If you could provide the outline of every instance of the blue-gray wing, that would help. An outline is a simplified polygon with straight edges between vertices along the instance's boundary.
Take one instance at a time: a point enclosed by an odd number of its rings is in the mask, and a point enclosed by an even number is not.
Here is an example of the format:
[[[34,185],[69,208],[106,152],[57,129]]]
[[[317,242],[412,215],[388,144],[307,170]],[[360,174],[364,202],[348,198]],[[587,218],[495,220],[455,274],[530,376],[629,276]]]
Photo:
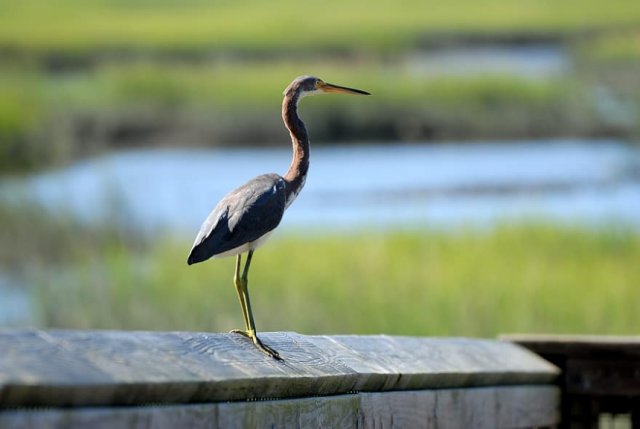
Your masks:
[[[285,209],[285,186],[284,179],[276,174],[265,174],[255,178],[227,194],[216,206],[201,227],[188,258],[188,265],[206,260],[213,256],[233,249],[256,240],[277,227],[281,220]]]

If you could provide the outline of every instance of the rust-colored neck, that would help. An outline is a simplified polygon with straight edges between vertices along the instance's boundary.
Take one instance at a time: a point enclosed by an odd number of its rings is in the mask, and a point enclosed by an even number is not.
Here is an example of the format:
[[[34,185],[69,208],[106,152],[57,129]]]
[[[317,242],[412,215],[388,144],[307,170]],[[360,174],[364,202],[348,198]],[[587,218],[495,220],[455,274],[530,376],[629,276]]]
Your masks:
[[[284,176],[286,184],[286,207],[290,205],[303,187],[305,182],[309,166],[309,159],[310,151],[308,135],[304,124],[298,116],[297,111],[297,105],[299,98],[298,91],[285,94],[282,106],[282,115],[285,125],[289,131],[291,136],[293,149],[293,156],[291,164],[287,172]]]

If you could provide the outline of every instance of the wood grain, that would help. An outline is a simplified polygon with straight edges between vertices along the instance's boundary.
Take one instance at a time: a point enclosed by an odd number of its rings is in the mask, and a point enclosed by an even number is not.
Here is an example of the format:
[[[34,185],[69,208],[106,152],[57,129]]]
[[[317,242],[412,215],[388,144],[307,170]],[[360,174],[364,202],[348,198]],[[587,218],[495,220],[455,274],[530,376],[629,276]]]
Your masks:
[[[281,353],[285,360],[279,362],[265,356],[240,335],[184,332],[162,332],[1,330],[0,335],[0,407],[130,405],[154,403],[175,404],[335,395],[363,391],[413,390],[549,383],[557,376],[557,369],[531,352],[507,342],[472,339],[442,339],[378,336],[306,336],[293,333],[262,333],[261,338]]]
[[[557,388],[550,386],[507,386],[458,389],[376,392],[282,400],[176,405],[164,405],[129,407],[93,407],[49,410],[7,411],[0,413],[0,428],[9,429],[29,427],[35,429],[56,427],[73,428],[168,428],[184,427],[195,428],[349,428],[380,429],[403,428],[432,428],[445,429],[471,428],[484,429],[549,427],[559,423],[559,393]]]

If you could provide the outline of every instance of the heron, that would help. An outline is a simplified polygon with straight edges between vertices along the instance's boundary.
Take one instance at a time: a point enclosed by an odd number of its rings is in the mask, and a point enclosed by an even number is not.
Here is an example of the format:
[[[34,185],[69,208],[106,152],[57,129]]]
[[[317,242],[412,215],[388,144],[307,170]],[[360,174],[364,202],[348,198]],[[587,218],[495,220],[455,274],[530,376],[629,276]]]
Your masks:
[[[282,359],[277,351],[262,342],[258,337],[251,307],[248,289],[248,274],[254,251],[266,241],[280,222],[286,209],[292,204],[304,186],[309,168],[310,146],[307,130],[297,112],[298,102],[305,96],[327,93],[337,93],[371,95],[365,91],[332,84],[313,76],[301,76],[294,79],[283,92],[282,118],[292,140],[293,155],[291,163],[284,177],[274,173],[260,175],[231,191],[219,201],[203,223],[196,237],[187,261],[190,265],[213,258],[236,256],[235,270],[233,281],[240,303],[245,327],[244,331],[237,329],[230,331],[248,338],[260,351],[277,360]],[[246,260],[242,268],[242,256],[246,252]]]

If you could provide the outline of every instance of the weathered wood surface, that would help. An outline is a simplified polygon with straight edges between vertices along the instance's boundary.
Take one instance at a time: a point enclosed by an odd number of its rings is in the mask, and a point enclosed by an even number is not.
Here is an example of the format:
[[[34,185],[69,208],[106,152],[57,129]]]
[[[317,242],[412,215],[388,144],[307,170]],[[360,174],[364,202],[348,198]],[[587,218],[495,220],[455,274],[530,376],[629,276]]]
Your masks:
[[[410,337],[370,336],[305,336],[294,333],[262,333],[262,340],[279,351],[285,360],[281,362],[265,357],[240,335],[179,332],[157,332],[0,330],[0,408],[32,406],[75,406],[169,404],[333,395],[355,392],[375,392],[395,390],[453,389],[470,387],[548,384],[558,376],[558,369],[522,347],[506,342],[472,339],[434,339]]]
[[[535,348],[537,352],[546,353],[555,353],[567,355],[596,356],[601,356],[606,357],[612,354],[619,356],[627,356],[634,359],[640,359],[640,336],[609,336],[587,335],[564,335],[530,334],[510,334],[508,335],[502,335],[500,339],[524,345],[528,348]]]
[[[0,413],[0,426],[4,429],[30,428],[34,429],[55,427],[104,429],[109,428],[148,428],[171,429],[181,427],[195,428],[361,428],[365,429],[406,428],[474,428],[478,429],[551,427],[559,422],[559,390],[551,386],[531,386],[483,387],[477,388],[379,392],[269,401],[236,402],[178,405],[161,405],[137,407],[93,407],[49,410],[11,410]]]

